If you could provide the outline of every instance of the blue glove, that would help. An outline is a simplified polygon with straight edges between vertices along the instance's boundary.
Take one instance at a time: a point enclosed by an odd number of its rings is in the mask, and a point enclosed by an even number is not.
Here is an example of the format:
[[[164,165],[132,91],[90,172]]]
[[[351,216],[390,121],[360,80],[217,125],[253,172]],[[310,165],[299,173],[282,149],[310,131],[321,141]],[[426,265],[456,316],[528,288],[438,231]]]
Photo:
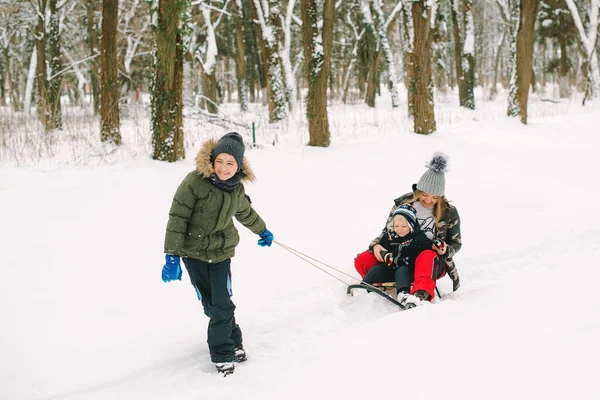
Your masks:
[[[272,243],[274,238],[272,233],[267,229],[266,229],[261,233],[258,235],[262,238],[258,240],[258,245],[262,246],[263,247],[267,246],[271,246]]]
[[[166,254],[165,257],[166,262],[162,270],[162,278],[163,282],[169,282],[173,280],[181,280],[182,272],[180,265],[180,257],[176,255],[172,255]]]

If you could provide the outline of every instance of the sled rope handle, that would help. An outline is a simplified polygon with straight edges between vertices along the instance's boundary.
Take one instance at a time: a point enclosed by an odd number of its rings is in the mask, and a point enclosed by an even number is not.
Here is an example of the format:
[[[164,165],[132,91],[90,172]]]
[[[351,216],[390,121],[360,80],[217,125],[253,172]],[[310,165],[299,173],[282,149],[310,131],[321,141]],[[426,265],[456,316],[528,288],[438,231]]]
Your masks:
[[[309,260],[311,260],[333,270],[354,280],[359,282],[360,284],[368,287],[374,290],[380,291],[380,289],[357,278],[325,263],[310,256],[288,246],[280,242],[273,240],[274,243],[293,254],[325,273],[331,276],[335,279],[341,282],[347,286],[351,286],[345,282],[341,279],[322,268]]]

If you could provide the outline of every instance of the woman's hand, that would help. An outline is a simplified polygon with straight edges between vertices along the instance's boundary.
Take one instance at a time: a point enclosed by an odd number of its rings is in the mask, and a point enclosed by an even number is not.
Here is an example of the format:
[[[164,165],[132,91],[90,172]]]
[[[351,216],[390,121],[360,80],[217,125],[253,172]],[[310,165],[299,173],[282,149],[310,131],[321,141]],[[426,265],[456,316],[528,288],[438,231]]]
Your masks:
[[[443,255],[446,254],[447,250],[447,245],[445,241],[438,239],[437,238],[432,247],[433,251],[434,249],[439,255]]]
[[[377,244],[373,246],[373,253],[374,255],[378,261],[383,263],[384,261],[382,257],[381,256],[381,252],[384,251],[388,251],[384,247],[379,244]]]

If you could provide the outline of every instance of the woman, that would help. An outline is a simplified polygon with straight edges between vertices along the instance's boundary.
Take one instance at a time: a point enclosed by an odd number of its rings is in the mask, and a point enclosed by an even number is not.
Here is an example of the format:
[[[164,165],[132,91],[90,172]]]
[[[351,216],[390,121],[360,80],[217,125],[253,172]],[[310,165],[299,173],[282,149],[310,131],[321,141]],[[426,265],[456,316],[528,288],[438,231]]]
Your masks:
[[[162,281],[181,280],[180,256],[182,257],[192,283],[206,315],[210,318],[208,329],[208,343],[211,359],[215,363],[217,370],[226,376],[234,371],[234,362],[242,362],[247,359],[242,344],[242,334],[234,315],[235,306],[232,301],[230,264],[239,240],[239,235],[231,220],[234,216],[243,225],[261,237],[257,243],[262,246],[270,246],[274,237],[266,228],[265,223],[253,208],[242,182],[255,180],[244,154],[245,149],[242,137],[238,133],[232,132],[225,135],[217,142],[210,140],[204,143],[196,158],[196,170],[189,173],[177,189],[170,209],[164,244],[166,262],[162,271]]]
[[[363,279],[372,267],[384,262],[381,253],[387,251],[381,244],[382,239],[388,230],[393,213],[399,205],[406,204],[411,205],[417,212],[417,220],[421,229],[432,240],[439,239],[438,245],[432,245],[430,250],[422,251],[416,259],[413,279],[410,294],[415,296],[419,300],[432,300],[435,294],[436,280],[448,273],[453,282],[453,291],[458,290],[460,283],[459,276],[453,258],[462,246],[459,215],[457,210],[445,197],[445,175],[447,164],[447,156],[442,153],[436,152],[427,166],[427,170],[421,177],[417,184],[413,184],[413,192],[404,195],[394,200],[394,204],[385,227],[380,235],[371,242],[369,250],[359,254],[355,260],[355,267]],[[400,301],[407,301],[404,296]]]

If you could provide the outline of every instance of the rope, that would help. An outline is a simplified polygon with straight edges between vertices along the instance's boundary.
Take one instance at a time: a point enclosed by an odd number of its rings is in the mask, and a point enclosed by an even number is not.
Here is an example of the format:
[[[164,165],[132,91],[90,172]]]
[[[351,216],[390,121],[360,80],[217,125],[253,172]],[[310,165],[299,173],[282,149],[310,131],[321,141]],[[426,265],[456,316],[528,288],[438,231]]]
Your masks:
[[[381,291],[378,287],[372,285],[362,281],[362,280],[357,278],[327,264],[312,257],[290,247],[273,239],[273,243],[275,243],[284,249],[295,255],[304,261],[310,264],[316,268],[327,274],[331,276],[335,279],[343,283],[344,285],[349,286],[349,284],[345,282],[341,279],[322,268],[317,265],[309,260],[315,261],[316,262],[341,274],[346,276],[374,290]]]
[[[273,242],[301,259],[306,262],[325,273],[331,276],[345,285],[348,286],[348,283],[327,271],[309,260],[313,260],[325,266],[333,269],[345,275],[349,276],[354,279],[358,278],[353,277],[338,270],[324,263],[294,249],[290,248],[290,247],[279,242],[274,240]]]

